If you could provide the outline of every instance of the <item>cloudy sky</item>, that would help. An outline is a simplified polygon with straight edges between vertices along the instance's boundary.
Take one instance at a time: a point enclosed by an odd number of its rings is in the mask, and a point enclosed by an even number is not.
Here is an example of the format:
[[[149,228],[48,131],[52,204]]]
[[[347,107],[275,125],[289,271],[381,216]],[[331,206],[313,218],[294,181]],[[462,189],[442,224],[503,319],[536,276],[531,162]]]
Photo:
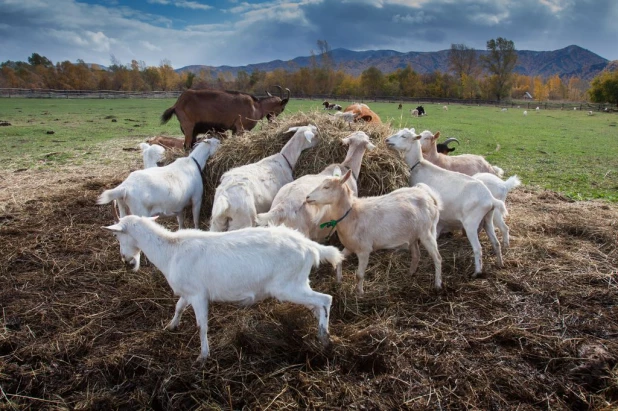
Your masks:
[[[309,55],[311,50],[317,50],[316,41],[324,38],[332,48],[346,48],[354,50],[389,49],[400,51],[435,51],[449,48],[452,43],[461,43],[484,50],[487,39],[501,36],[514,41],[518,50],[554,50],[573,44],[586,48],[610,60],[618,59],[618,0],[288,0],[243,1],[237,0],[0,0],[0,61],[13,60],[26,61],[33,51],[47,57],[53,62],[82,59],[87,62],[109,65],[112,56],[125,65],[133,59],[157,66],[166,58],[176,69],[190,64],[224,65],[241,65]]]

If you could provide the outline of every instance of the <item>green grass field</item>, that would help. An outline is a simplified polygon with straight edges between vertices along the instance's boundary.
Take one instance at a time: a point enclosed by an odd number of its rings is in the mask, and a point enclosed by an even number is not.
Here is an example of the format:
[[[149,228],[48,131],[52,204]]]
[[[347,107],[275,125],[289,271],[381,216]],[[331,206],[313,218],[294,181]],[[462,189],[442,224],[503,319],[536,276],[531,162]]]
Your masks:
[[[507,176],[517,173],[525,184],[554,190],[576,200],[600,198],[616,202],[618,198],[618,116],[596,112],[592,117],[581,111],[529,111],[528,116],[523,116],[523,109],[511,109],[503,113],[496,107],[450,105],[448,111],[443,111],[442,104],[424,104],[428,115],[421,118],[413,118],[408,114],[413,105],[404,105],[404,110],[398,110],[395,103],[370,103],[371,108],[394,127],[414,127],[418,131],[428,129],[433,132],[440,131],[443,137],[457,137],[461,142],[454,154],[472,153],[484,155],[489,162],[503,168]],[[4,144],[0,157],[0,169],[7,171],[24,168],[59,169],[66,165],[77,165],[111,160],[100,155],[105,146],[103,142],[113,139],[125,139],[130,146],[151,136],[163,134],[181,136],[178,122],[174,117],[167,125],[160,125],[159,118],[162,112],[174,103],[175,99],[134,99],[98,100],[26,99],[0,99],[0,120],[11,122],[11,126],[0,127],[0,140]],[[285,113],[320,108],[321,101],[291,100]]]

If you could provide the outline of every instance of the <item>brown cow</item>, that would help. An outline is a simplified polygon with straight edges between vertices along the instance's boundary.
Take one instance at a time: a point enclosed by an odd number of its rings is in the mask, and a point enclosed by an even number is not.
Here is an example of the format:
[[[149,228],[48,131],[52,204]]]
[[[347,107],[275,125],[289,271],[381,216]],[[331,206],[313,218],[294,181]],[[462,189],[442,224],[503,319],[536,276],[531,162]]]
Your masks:
[[[233,134],[253,129],[262,118],[267,117],[269,121],[284,110],[290,96],[290,90],[286,88],[287,98],[283,99],[283,94],[281,86],[277,86],[280,90],[280,97],[272,96],[269,92],[267,97],[259,98],[249,94],[236,91],[204,90],[186,90],[179,97],[175,104],[164,112],[160,118],[163,125],[175,114],[179,120],[181,129],[185,136],[184,147],[189,148],[195,145],[197,134],[211,132],[224,132],[231,129]]]
[[[355,103],[350,105],[344,109],[344,112],[353,112],[355,117],[353,121],[357,122],[361,120],[369,123],[380,124],[382,123],[380,117],[374,112],[365,104],[359,103]]]

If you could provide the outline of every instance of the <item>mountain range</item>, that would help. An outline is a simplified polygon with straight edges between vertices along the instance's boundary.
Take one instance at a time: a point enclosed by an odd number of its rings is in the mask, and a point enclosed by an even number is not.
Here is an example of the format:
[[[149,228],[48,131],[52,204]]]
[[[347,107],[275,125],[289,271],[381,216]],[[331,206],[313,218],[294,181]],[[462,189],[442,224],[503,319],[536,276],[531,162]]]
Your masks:
[[[374,66],[386,74],[409,65],[418,73],[429,73],[437,71],[448,72],[448,60],[449,50],[444,50],[433,52],[409,52],[405,53],[392,50],[382,50],[354,51],[341,48],[331,50],[331,56],[336,68],[339,68],[352,75],[357,76],[370,67]],[[589,81],[607,66],[608,60],[588,50],[575,45],[571,45],[562,49],[551,51],[541,51],[517,50],[518,62],[515,68],[516,73],[534,76],[541,76],[545,78],[558,74],[562,77],[576,76]],[[193,65],[180,68],[175,71],[180,72],[188,71],[198,74],[202,69],[209,70],[215,75],[224,72],[231,72],[235,77],[240,70],[250,73],[256,70],[263,71],[272,71],[276,69],[282,69],[293,71],[303,67],[311,67],[313,57],[305,56],[286,61],[278,60],[243,66],[221,66]],[[476,50],[479,55],[487,54],[485,50]],[[321,61],[318,55],[317,62]]]

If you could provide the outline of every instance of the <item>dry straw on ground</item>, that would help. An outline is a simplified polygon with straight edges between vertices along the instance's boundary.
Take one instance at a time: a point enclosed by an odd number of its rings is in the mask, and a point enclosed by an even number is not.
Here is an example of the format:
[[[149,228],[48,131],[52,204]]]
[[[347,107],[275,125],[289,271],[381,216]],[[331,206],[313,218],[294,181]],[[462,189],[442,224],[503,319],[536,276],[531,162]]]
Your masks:
[[[228,304],[212,304],[209,326],[211,358],[199,368],[193,362],[199,352],[199,338],[192,311],[186,313],[177,332],[162,330],[173,314],[175,299],[161,274],[150,263],[134,274],[120,263],[117,241],[99,228],[112,222],[111,208],[94,205],[100,191],[120,182],[126,173],[103,168],[61,178],[58,173],[36,174],[43,188],[7,202],[0,212],[0,302],[2,307],[0,345],[0,409],[52,408],[245,409],[315,408],[320,409],[613,409],[618,404],[617,323],[618,206],[601,202],[572,202],[555,193],[523,187],[508,196],[513,245],[505,254],[505,268],[496,269],[486,236],[482,235],[486,271],[482,278],[471,280],[472,258],[469,242],[459,234],[438,240],[444,266],[445,291],[436,294],[431,287],[432,265],[424,250],[417,275],[407,276],[409,256],[404,250],[373,253],[367,272],[366,295],[359,300],[353,293],[355,257],[344,263],[344,284],[336,284],[331,268],[324,266],[310,275],[314,289],[334,295],[331,319],[332,346],[324,350],[315,339],[315,319],[305,308],[268,300],[247,309]],[[377,188],[406,183],[385,175],[403,168],[396,157],[381,158],[388,152],[379,151],[366,157],[361,173],[361,193],[373,184]],[[330,128],[319,122],[322,133],[328,128],[332,148],[315,147],[315,156],[306,151],[296,172],[310,172],[342,157],[345,151],[336,141],[349,132],[344,125]],[[284,144],[286,124],[271,125],[272,142],[261,141],[263,156],[245,146],[245,152],[261,157],[276,152]],[[212,182],[225,170],[223,157],[211,161]],[[250,158],[227,160],[236,165]],[[376,142],[385,135],[375,132]]]

